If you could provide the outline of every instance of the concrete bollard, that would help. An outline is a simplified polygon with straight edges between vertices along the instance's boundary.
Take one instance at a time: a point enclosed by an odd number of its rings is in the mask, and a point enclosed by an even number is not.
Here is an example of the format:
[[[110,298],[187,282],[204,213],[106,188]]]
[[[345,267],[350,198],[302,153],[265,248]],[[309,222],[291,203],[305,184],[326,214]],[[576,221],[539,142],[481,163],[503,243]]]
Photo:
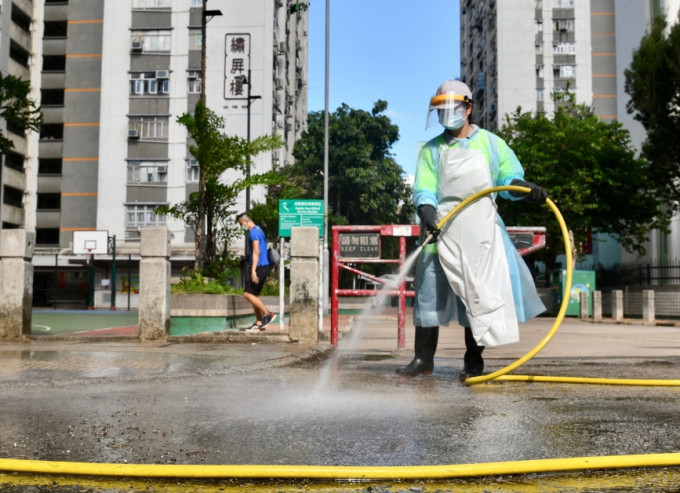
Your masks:
[[[579,292],[579,298],[580,306],[579,304],[580,312],[580,319],[585,320],[589,318],[589,292]]]
[[[613,290],[612,293],[612,317],[614,321],[622,321],[624,317],[623,298],[623,291],[619,290]]]
[[[642,290],[642,303],[643,321],[648,322],[653,322],[655,319],[655,292],[652,290]]]
[[[305,343],[318,343],[320,330],[318,313],[319,295],[319,232],[317,227],[292,227],[291,232],[291,263],[290,274],[291,278],[290,293],[290,313],[289,336],[290,340]]]
[[[13,229],[11,230],[3,230],[0,239],[0,289],[0,339],[18,339],[24,336],[30,336],[32,315],[33,277],[33,267],[31,260],[33,255],[35,240],[35,232],[28,232],[24,229]]]
[[[164,227],[150,227],[141,229],[141,248],[139,302],[139,340],[165,340],[170,332],[170,290],[171,266],[169,259],[171,255],[170,238],[170,231]]]
[[[593,321],[602,321],[602,291],[593,291]]]

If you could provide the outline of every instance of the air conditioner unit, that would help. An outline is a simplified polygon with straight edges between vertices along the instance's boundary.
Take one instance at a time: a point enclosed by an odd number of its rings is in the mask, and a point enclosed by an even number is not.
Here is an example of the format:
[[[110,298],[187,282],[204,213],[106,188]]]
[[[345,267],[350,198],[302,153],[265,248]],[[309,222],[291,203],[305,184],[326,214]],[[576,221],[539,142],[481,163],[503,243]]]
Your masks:
[[[158,169],[158,173],[167,173],[168,169],[168,166],[159,166]]]
[[[138,129],[129,129],[128,132],[128,138],[131,139],[137,139],[140,137]]]
[[[132,41],[132,43],[131,47],[132,51],[136,51],[137,52],[142,51],[143,47],[143,45],[142,41]]]
[[[188,79],[190,80],[194,80],[198,78],[198,76],[196,72],[189,72],[188,75]]]
[[[155,77],[158,79],[168,79],[169,77],[169,70],[156,70],[155,73]]]

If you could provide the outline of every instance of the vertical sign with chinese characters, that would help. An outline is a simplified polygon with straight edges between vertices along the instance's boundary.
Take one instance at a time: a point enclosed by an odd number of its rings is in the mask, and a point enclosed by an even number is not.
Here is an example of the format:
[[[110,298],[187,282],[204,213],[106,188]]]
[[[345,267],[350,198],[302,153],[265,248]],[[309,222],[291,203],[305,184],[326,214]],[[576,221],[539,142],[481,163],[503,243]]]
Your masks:
[[[250,47],[251,45],[250,34],[246,33],[238,33],[236,34],[226,34],[225,39],[225,48],[224,97],[226,100],[237,99],[247,99],[247,89],[245,85],[250,67]]]

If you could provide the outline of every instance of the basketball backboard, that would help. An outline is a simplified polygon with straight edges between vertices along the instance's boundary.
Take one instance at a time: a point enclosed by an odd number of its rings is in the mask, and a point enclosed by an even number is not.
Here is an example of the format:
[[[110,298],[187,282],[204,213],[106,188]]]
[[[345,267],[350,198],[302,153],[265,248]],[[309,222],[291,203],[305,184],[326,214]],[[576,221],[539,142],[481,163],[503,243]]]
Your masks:
[[[73,254],[108,254],[108,231],[73,231]]]

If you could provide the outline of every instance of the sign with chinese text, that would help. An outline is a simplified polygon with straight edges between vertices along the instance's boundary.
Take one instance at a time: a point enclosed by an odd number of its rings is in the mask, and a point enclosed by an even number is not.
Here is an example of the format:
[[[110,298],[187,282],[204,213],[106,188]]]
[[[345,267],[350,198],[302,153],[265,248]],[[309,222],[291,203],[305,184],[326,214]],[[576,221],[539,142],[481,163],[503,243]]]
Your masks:
[[[291,233],[291,228],[301,226],[318,227],[319,231],[319,237],[323,237],[324,225],[324,218],[323,213],[324,205],[323,200],[295,199],[283,199],[279,201],[279,237],[290,237]]]
[[[380,233],[340,233],[339,238],[340,258],[347,259],[355,258],[358,259],[371,259],[380,258]]]
[[[225,35],[225,69],[224,98],[228,100],[231,99],[247,99],[247,89],[246,84],[252,81],[246,81],[250,67],[250,49],[251,45],[250,34],[246,33],[239,33]]]

